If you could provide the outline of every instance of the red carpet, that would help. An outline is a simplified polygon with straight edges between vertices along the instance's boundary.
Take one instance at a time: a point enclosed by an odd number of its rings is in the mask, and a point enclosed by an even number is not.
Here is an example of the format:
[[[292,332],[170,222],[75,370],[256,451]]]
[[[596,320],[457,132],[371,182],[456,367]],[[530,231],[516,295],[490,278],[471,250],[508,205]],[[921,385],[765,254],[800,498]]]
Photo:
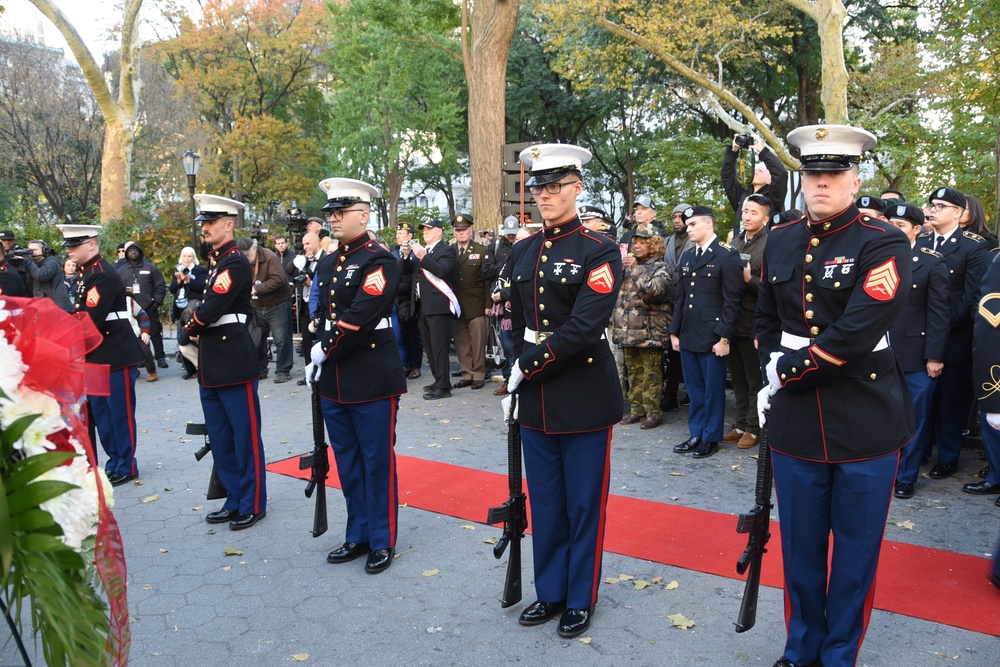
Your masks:
[[[1000,593],[987,582],[988,559],[885,540],[880,558],[875,604],[878,609],[1000,637]],[[732,515],[613,495],[609,499],[605,551],[735,579],[735,564],[746,545],[746,536],[735,533],[736,517]],[[489,505],[500,505],[508,496],[506,475],[397,455],[400,504],[480,523],[484,522]],[[772,535],[762,574],[763,585],[782,587],[780,539],[777,523],[772,523]],[[268,465],[268,471],[305,479],[308,471],[298,471],[297,456]],[[331,452],[329,486],[338,487],[335,463]],[[734,621],[738,609],[733,607]]]

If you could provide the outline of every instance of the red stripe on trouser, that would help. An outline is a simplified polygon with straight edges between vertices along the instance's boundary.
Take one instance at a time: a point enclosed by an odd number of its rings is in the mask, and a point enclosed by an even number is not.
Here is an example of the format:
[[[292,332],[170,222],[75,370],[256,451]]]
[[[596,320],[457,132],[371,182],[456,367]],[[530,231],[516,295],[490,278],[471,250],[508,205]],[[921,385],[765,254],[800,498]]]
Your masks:
[[[251,437],[254,461],[255,482],[254,497],[254,514],[260,514],[261,488],[261,468],[260,453],[261,449],[259,440],[260,436],[260,427],[256,417],[258,417],[254,402],[254,393],[252,382],[248,382],[246,385],[248,405],[248,409],[250,417]]]
[[[132,402],[132,389],[130,373],[131,367],[122,368],[123,376],[123,382],[125,390],[126,412],[126,419],[129,430],[130,444],[130,473],[133,475],[137,474],[135,455],[137,444],[137,435],[135,430],[134,413],[134,406]]]
[[[394,451],[396,436],[396,423],[398,404],[398,397],[391,397],[390,401],[389,438],[389,454],[388,487],[389,494],[388,511],[390,547],[394,547],[396,540],[397,524],[398,490],[396,480],[396,463]]]
[[[591,605],[596,605],[602,565],[603,547],[605,532],[610,473],[610,453],[612,434],[612,429],[608,428],[603,480],[602,485],[598,531],[595,547],[595,556]]]

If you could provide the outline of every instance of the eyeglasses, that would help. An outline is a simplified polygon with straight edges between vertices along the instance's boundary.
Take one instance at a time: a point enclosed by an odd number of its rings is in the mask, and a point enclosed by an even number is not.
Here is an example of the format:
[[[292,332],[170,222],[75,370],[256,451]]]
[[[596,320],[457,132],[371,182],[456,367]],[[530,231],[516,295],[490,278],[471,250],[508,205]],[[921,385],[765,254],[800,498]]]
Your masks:
[[[965,210],[961,207],[949,204],[939,203],[931,203],[926,206],[926,210],[933,212],[938,212],[946,208],[954,208],[960,210]]]
[[[578,180],[573,181],[565,182],[553,182],[542,185],[530,186],[528,188],[529,192],[534,195],[541,194],[543,190],[550,194],[559,194],[564,185],[565,186],[582,182]]]
[[[364,209],[335,209],[330,211],[329,218],[331,221],[336,222],[342,221],[346,213],[353,212],[358,212]]]

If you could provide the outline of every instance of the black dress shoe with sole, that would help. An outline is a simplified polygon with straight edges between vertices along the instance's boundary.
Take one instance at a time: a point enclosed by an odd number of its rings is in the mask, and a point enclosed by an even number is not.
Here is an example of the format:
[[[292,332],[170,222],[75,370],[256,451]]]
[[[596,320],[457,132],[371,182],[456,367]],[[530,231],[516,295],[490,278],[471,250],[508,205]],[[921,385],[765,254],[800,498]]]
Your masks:
[[[803,664],[795,663],[786,658],[787,657],[782,656],[774,665],[773,667],[822,667],[822,663],[819,661],[811,662],[813,663]]]
[[[697,437],[693,437],[673,447],[673,451],[676,453],[689,453],[695,450],[701,443],[701,438]]]
[[[394,548],[373,550],[369,555],[365,567],[365,571],[370,574],[376,574],[384,571],[389,568],[393,560],[394,552]]]
[[[486,381],[480,380],[474,380],[471,385],[471,389],[475,390],[484,388],[485,382]]]
[[[719,446],[718,442],[706,442],[702,441],[694,451],[692,455],[693,459],[701,459],[711,457],[719,450]]]
[[[138,475],[114,472],[107,476],[109,481],[114,487],[122,485],[137,478]]]
[[[451,391],[446,389],[433,388],[422,395],[425,400],[436,400],[444,398],[448,398],[452,396]]]
[[[469,387],[473,384],[473,380],[469,379],[463,379],[458,381],[458,382],[454,384],[454,388],[462,388]]]
[[[914,495],[914,486],[913,484],[897,482],[894,488],[894,497],[904,499],[912,498]]]
[[[572,638],[578,636],[584,632],[589,628],[594,608],[591,607],[586,609],[566,609],[561,618],[557,630],[560,637],[567,638]]]
[[[543,624],[550,620],[565,609],[565,602],[546,602],[536,601],[523,610],[518,619],[518,623],[524,626],[534,626]]]
[[[208,513],[205,517],[206,522],[213,524],[227,523],[228,522],[236,517],[238,513],[236,510],[227,510],[223,509],[218,511]]]
[[[932,467],[928,474],[929,477],[936,480],[945,479],[954,475],[958,467],[957,463],[948,464],[939,462]]]
[[[242,530],[253,526],[254,525],[266,516],[266,512],[262,512],[255,514],[237,514],[229,523],[230,530]]]
[[[451,377],[462,377],[462,373],[463,374],[461,370],[459,370],[451,373]]]
[[[989,495],[1000,494],[1000,484],[994,484],[984,481],[982,482],[965,484],[963,487],[963,492],[975,495]]]
[[[370,552],[370,547],[368,543],[359,543],[345,542],[341,547],[330,552],[327,557],[327,563],[336,564],[350,562]]]

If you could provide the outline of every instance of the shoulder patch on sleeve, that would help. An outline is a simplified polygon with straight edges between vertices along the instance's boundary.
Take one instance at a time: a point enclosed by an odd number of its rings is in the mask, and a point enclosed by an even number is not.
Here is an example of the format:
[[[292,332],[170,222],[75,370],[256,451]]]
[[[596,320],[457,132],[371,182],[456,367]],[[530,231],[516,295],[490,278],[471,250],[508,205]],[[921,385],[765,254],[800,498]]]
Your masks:
[[[1000,293],[991,293],[983,296],[979,302],[978,313],[991,327],[996,328],[1000,327]]]
[[[921,252],[935,257],[942,258],[943,255],[934,249],[925,247],[921,247],[920,250]]]
[[[589,274],[587,284],[596,292],[603,294],[608,294],[612,292],[614,287],[614,275],[608,262],[592,270]]]
[[[362,286],[363,291],[373,296],[379,296],[383,294],[386,286],[386,281],[383,267],[379,267],[377,270],[367,275]]]
[[[974,233],[967,231],[963,231],[962,233],[964,237],[971,239],[978,243],[982,243],[986,241],[980,236]]]
[[[93,286],[87,291],[86,296],[86,303],[88,307],[92,308],[96,307],[100,303],[101,297],[100,292],[96,286]]]
[[[894,299],[899,283],[899,276],[895,264],[895,258],[890,258],[870,271],[865,281],[863,288],[866,294],[879,301],[888,301]]]
[[[227,294],[233,283],[230,273],[230,269],[227,269],[217,275],[213,283],[212,288],[213,291],[219,294]]]

